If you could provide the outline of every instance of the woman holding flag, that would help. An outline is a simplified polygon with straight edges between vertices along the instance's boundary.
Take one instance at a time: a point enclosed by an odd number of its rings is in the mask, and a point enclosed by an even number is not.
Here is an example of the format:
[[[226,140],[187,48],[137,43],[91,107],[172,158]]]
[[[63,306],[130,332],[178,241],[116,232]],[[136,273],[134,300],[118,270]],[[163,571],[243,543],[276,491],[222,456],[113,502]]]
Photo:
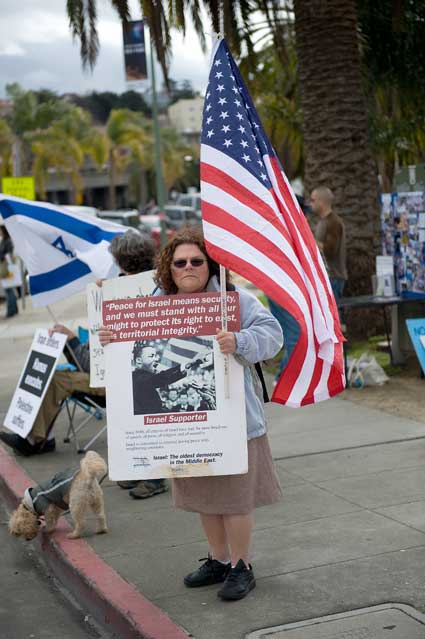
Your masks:
[[[220,331],[216,336],[221,352],[226,355],[234,355],[244,366],[244,372],[248,449],[248,474],[206,477],[179,478],[172,481],[174,505],[178,508],[198,513],[209,544],[208,557],[201,567],[185,576],[184,582],[187,587],[200,587],[217,583],[224,583],[217,595],[224,600],[243,599],[255,586],[255,579],[250,560],[250,548],[252,525],[252,512],[257,507],[278,501],[282,495],[275,470],[267,437],[262,395],[258,391],[258,384],[251,365],[274,356],[282,347],[282,332],[279,324],[266,308],[253,296],[243,289],[236,287],[240,299],[241,329],[238,333]],[[156,281],[160,289],[159,294],[189,294],[207,291],[219,291],[219,265],[207,255],[201,228],[182,228],[162,250],[158,259]],[[109,331],[103,330],[98,333],[102,344],[109,343],[111,335]]]

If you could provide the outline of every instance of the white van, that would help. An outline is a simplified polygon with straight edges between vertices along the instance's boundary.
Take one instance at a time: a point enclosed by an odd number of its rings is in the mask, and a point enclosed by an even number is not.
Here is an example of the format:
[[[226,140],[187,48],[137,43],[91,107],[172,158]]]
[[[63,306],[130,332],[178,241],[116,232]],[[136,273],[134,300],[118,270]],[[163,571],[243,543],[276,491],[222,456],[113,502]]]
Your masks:
[[[194,193],[179,194],[176,201],[177,205],[192,207],[196,211],[200,220],[201,214],[201,195],[198,191]]]

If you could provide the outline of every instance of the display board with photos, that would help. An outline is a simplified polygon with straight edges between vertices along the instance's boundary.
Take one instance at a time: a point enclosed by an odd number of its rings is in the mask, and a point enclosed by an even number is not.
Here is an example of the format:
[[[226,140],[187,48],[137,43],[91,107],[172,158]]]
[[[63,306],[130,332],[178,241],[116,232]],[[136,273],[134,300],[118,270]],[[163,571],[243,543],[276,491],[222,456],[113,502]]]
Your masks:
[[[398,294],[413,298],[425,295],[425,192],[412,191],[389,194],[384,194],[381,199],[381,213],[382,247],[384,255],[391,255],[394,260],[394,271],[396,290]]]

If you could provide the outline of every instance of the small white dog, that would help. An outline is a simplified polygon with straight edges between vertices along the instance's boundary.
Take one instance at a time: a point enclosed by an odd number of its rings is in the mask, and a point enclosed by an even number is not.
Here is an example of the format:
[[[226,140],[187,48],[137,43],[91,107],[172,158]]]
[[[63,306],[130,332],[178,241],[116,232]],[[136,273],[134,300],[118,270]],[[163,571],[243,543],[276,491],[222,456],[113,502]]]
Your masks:
[[[107,473],[107,465],[103,458],[94,451],[88,451],[80,463],[80,467],[76,469],[69,469],[57,474],[50,480],[26,490],[21,503],[15,511],[11,514],[9,522],[9,530],[12,535],[23,538],[29,541],[36,537],[41,522],[40,518],[44,516],[46,527],[46,532],[51,532],[55,529],[60,516],[69,509],[74,523],[74,530],[68,534],[68,538],[75,539],[80,537],[84,526],[84,519],[87,511],[91,510],[97,516],[97,534],[108,532],[105,515],[103,493],[98,480]]]

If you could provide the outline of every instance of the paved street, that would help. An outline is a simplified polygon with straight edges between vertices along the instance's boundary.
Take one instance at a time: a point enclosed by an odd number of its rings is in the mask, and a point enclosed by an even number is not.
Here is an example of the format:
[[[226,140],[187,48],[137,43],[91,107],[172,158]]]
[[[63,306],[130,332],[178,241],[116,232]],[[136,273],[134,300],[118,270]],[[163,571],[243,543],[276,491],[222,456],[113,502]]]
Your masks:
[[[207,549],[196,515],[173,510],[169,493],[144,501],[135,501],[108,479],[103,483],[110,533],[98,537],[89,529],[86,541],[107,564],[197,639],[242,639],[252,631],[381,604],[407,604],[424,613],[425,535],[425,424],[389,415],[337,398],[314,407],[292,410],[274,404],[267,407],[272,448],[284,491],[282,503],[257,511],[253,543],[253,561],[258,588],[243,601],[227,605],[217,599],[215,587],[191,591],[182,586],[182,576],[197,565],[198,558],[206,556]],[[28,327],[20,317],[16,324],[0,334],[0,347],[6,355],[0,367],[1,411],[4,415],[31,339],[33,326],[51,324],[46,311],[29,314]],[[35,481],[48,477],[64,467],[77,464],[79,460],[72,447],[61,442],[67,421],[61,416],[56,427],[57,453],[31,458],[15,458]],[[387,637],[385,618],[380,631],[370,630],[364,637]],[[84,308],[73,306],[66,309],[70,317],[84,317]],[[106,456],[106,441],[104,437],[95,449]],[[392,632],[391,639],[407,639],[411,637]]]
[[[36,558],[34,546],[13,538],[7,533],[7,514],[3,504],[0,500],[0,544],[2,551],[2,568],[0,572],[0,633],[1,639],[58,639],[107,639],[107,635],[96,626],[86,611],[76,607],[76,602],[71,601],[52,576]]]

